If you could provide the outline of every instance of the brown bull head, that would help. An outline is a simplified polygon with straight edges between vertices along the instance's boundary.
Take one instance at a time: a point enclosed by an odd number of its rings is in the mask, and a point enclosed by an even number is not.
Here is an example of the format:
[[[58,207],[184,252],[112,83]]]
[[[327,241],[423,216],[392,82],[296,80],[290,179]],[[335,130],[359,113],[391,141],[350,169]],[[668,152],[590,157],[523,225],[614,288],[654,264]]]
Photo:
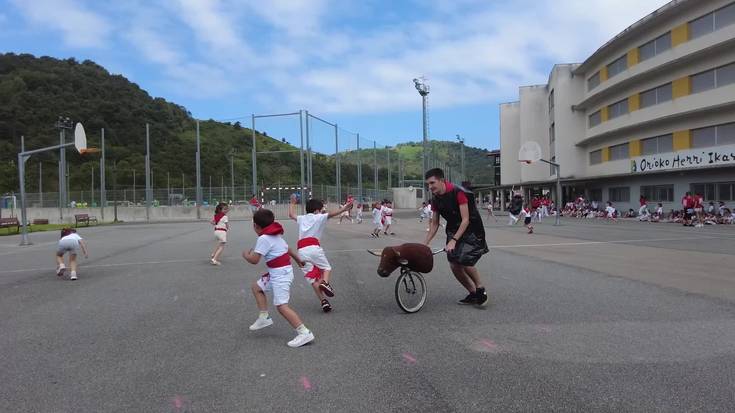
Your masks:
[[[384,248],[381,254],[381,257],[377,272],[382,277],[388,277],[400,266],[404,265],[415,271],[422,273],[429,273],[433,268],[433,256],[429,247],[423,244],[413,243],[408,243],[397,246],[389,246]]]

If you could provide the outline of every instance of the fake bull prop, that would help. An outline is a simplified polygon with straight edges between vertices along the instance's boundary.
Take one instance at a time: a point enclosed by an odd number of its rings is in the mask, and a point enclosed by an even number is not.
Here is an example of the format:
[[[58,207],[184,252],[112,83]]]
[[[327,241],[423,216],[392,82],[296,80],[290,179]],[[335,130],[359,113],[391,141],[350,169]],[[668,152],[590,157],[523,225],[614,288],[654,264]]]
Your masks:
[[[411,270],[421,273],[428,273],[432,271],[433,267],[433,255],[441,251],[433,252],[427,245],[416,243],[406,243],[398,246],[390,246],[386,247],[380,252],[373,250],[369,250],[370,253],[380,257],[380,261],[377,271],[378,275],[382,277],[388,277],[399,267],[407,267]]]

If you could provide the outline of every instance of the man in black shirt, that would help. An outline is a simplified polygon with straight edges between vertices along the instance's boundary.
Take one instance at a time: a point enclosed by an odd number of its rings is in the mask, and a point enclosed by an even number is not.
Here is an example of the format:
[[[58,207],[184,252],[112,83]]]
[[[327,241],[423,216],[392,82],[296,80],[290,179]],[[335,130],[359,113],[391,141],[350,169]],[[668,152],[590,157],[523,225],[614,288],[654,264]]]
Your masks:
[[[438,231],[440,216],[446,220],[446,230],[447,240],[445,248],[452,272],[457,280],[468,290],[469,294],[458,303],[463,304],[486,305],[488,298],[475,265],[482,255],[488,252],[483,223],[474,199],[474,194],[461,186],[457,186],[445,180],[443,170],[436,168],[426,172],[425,176],[426,182],[433,196],[431,200],[431,206],[434,213],[430,223],[430,228],[424,243],[428,246]]]

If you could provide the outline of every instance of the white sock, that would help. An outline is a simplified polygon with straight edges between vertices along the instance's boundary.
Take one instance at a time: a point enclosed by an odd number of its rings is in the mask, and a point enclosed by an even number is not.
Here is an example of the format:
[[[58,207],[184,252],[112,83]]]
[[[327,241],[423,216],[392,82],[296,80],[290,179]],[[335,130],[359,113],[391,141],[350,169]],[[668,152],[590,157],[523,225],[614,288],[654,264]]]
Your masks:
[[[77,275],[76,274],[76,271],[72,271],[71,274],[73,276]]]
[[[307,334],[311,331],[308,328],[307,329],[303,323],[296,328],[297,333],[300,334]]]
[[[259,314],[259,318],[261,318],[265,319],[269,318],[269,314],[268,311],[260,311]]]

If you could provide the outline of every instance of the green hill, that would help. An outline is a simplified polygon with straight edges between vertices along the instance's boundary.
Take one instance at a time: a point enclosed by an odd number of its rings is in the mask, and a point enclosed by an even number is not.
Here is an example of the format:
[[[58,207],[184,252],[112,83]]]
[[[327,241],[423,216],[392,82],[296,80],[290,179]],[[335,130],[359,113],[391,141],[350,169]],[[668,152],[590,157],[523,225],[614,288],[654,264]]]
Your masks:
[[[119,187],[132,186],[133,170],[137,173],[137,185],[142,188],[145,159],[145,124],[150,123],[152,167],[154,187],[165,187],[168,172],[179,187],[183,173],[186,186],[194,186],[195,166],[194,162],[196,121],[184,107],[150,95],[144,90],[121,75],[114,75],[92,61],[63,60],[47,57],[38,58],[27,54],[0,54],[0,187],[0,194],[18,190],[17,161],[21,135],[25,136],[26,149],[30,149],[59,144],[59,131],[53,126],[60,115],[83,123],[87,132],[89,146],[99,146],[100,129],[105,128],[108,175],[116,164]],[[219,185],[221,175],[229,183],[229,151],[235,151],[236,186],[250,181],[251,130],[235,124],[207,120],[200,122],[203,186],[211,176],[215,185]],[[299,179],[299,159],[297,153],[278,153],[258,157],[259,180],[264,184],[297,183]],[[27,165],[27,191],[38,191],[38,163],[43,162],[43,190],[50,193],[57,190],[57,152],[33,156]],[[80,156],[70,149],[66,154],[70,167],[70,185],[73,190],[88,188],[92,168],[98,167],[98,156]],[[408,143],[396,146],[404,162],[407,179],[421,179],[421,144]],[[489,180],[490,175],[484,150],[467,147],[466,162],[469,178],[475,182]],[[335,158],[317,154],[314,158],[314,184],[334,185]],[[437,157],[452,165],[459,166],[459,145],[451,142],[434,142]],[[258,151],[292,150],[296,149],[276,138],[256,133]],[[342,181],[344,185],[356,183],[355,152],[342,154]],[[373,184],[372,149],[366,149],[363,158],[364,187],[369,189]],[[381,187],[385,187],[387,178],[384,149],[379,149]],[[392,183],[398,182],[398,164],[392,161]]]

